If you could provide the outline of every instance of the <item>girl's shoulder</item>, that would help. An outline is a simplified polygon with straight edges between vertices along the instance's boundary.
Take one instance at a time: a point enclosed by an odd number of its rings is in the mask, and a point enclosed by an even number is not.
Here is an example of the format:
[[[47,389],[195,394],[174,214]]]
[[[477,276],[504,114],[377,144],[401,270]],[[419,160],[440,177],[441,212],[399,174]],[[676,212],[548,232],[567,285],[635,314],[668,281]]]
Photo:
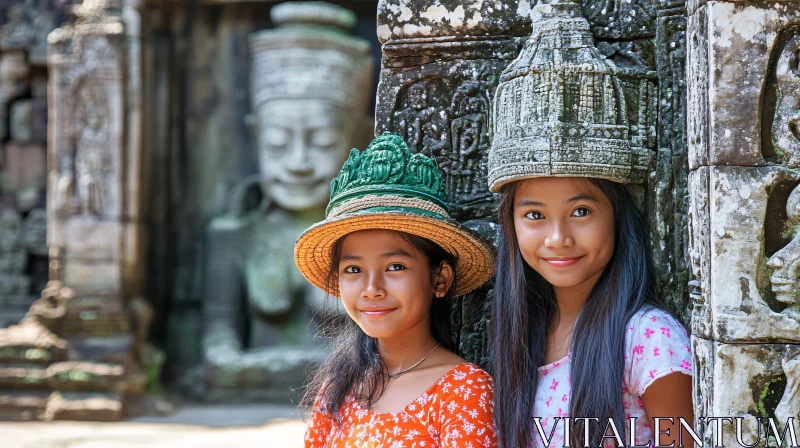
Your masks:
[[[691,342],[685,327],[674,317],[666,311],[653,307],[648,307],[637,312],[629,321],[626,330],[626,342],[625,355],[626,367],[625,382],[637,395],[641,395],[652,382],[665,375],[677,372],[691,375],[692,369]]]
[[[627,328],[628,338],[642,336],[646,339],[651,339],[654,334],[658,331],[669,339],[675,337],[688,340],[689,334],[683,324],[667,311],[647,304],[634,314],[628,322]]]
[[[491,398],[493,391],[493,382],[491,377],[485,370],[474,364],[467,362],[462,362],[451,369],[444,375],[443,375],[430,392],[437,395],[457,398],[461,398],[487,394]]]
[[[492,378],[487,372],[478,366],[469,362],[465,361],[454,366],[446,373],[441,377],[438,383],[442,383],[472,385],[478,385],[485,384],[492,385]]]

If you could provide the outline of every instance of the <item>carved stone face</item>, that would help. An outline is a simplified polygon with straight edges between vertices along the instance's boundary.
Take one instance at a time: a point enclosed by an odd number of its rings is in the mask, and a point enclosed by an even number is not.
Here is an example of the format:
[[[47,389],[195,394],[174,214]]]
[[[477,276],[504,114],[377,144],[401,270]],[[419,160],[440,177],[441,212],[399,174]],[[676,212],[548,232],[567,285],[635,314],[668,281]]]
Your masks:
[[[768,260],[767,265],[774,270],[771,279],[771,286],[777,300],[791,305],[800,306],[800,232],[794,236],[791,242],[777,252]],[[800,187],[796,187],[789,197],[787,204],[787,214],[790,222],[800,223]]]
[[[427,91],[424,85],[416,84],[410,87],[408,91],[408,103],[410,107],[417,110],[421,110],[425,109],[428,105]]]
[[[260,169],[271,197],[280,207],[294,211],[323,207],[329,200],[331,180],[337,175],[348,155],[353,142],[354,127],[346,112],[328,102],[317,100],[274,100],[267,103],[258,110],[258,149]]]
[[[795,35],[787,43],[779,57],[776,69],[776,87],[779,93],[773,124],[773,140],[777,149],[785,154],[787,166],[794,167],[800,166],[800,114],[798,114],[798,105],[800,105],[800,35]]]

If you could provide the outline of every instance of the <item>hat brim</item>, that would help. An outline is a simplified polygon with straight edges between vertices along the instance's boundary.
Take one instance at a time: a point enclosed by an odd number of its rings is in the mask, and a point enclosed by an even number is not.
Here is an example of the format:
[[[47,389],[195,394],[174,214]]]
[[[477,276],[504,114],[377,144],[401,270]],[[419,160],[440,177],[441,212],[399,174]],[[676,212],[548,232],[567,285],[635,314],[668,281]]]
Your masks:
[[[359,212],[346,214],[320,222],[306,230],[298,239],[295,245],[294,255],[297,266],[306,279],[317,287],[334,296],[339,297],[338,284],[326,285],[331,266],[332,248],[336,241],[352,232],[375,229],[399,231],[425,238],[432,241],[457,258],[455,270],[457,282],[454,296],[463,295],[478,288],[489,280],[493,274],[495,262],[494,249],[474,231],[454,221],[406,212],[380,211],[382,212]]]

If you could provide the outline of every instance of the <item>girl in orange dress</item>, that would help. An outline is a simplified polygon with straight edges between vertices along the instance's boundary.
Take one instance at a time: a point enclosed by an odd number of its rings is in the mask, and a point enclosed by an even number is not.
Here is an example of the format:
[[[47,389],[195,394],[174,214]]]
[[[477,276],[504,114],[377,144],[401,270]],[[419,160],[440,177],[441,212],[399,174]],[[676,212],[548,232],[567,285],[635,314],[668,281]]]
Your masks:
[[[308,229],[296,242],[295,259],[299,269],[310,282],[340,299],[349,317],[335,329],[334,349],[328,359],[320,367],[307,390],[304,405],[313,408],[305,438],[306,448],[382,447],[495,447],[492,380],[486,372],[455,354],[450,331],[450,298],[476,289],[490,278],[495,263],[491,247],[477,234],[449,218],[444,187],[434,161],[420,154],[411,155],[402,139],[389,133],[375,139],[364,152],[353,150],[338,177],[331,183],[331,200],[324,220]]]

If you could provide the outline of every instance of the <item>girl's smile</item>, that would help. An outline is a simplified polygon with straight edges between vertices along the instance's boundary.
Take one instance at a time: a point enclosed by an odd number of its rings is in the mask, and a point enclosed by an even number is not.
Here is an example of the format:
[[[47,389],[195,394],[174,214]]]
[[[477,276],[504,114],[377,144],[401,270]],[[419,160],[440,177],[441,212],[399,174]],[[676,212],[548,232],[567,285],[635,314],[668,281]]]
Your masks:
[[[378,318],[383,317],[389,314],[398,308],[371,307],[371,308],[360,309],[361,312],[368,317],[373,318]]]
[[[546,262],[555,268],[563,268],[567,267],[572,266],[581,260],[584,257],[582,256],[576,257],[568,258],[567,257],[561,258],[551,257],[553,258],[541,258]]]

